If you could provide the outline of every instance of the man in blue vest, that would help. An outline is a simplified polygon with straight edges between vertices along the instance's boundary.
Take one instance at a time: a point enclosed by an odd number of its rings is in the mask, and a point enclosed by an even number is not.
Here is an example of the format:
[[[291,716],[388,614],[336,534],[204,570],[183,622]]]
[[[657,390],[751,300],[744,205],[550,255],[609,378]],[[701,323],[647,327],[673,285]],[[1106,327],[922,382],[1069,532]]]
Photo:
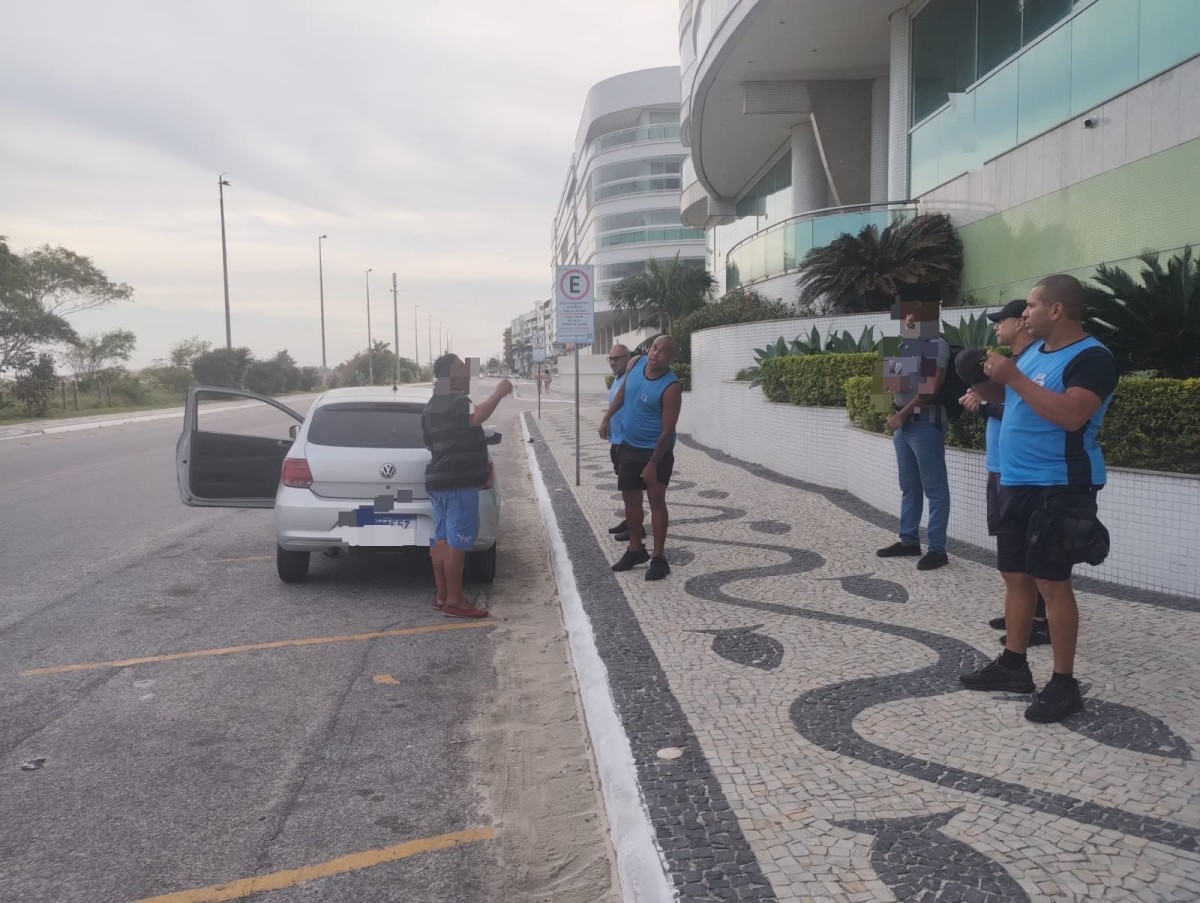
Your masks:
[[[618,489],[622,492],[630,545],[612,570],[625,571],[650,561],[645,580],[662,580],[671,572],[664,553],[668,522],[666,491],[673,471],[675,432],[682,401],[682,388],[670,368],[677,347],[671,336],[663,335],[656,338],[646,356],[629,361],[624,382],[614,396],[599,428],[600,437],[610,439],[612,419],[621,412],[623,439],[618,450]],[[644,524],[643,491],[649,500],[654,543],[652,556],[643,548]]]
[[[607,360],[614,377],[609,389],[607,401],[610,406],[624,382],[630,359],[630,352],[624,344],[616,343],[610,349]],[[618,411],[610,421],[610,455],[615,474],[619,476],[618,451],[624,435],[621,428],[622,412]],[[618,542],[628,542],[629,536],[626,520],[622,520],[618,525],[609,529],[609,533],[613,535]],[[643,537],[645,532],[643,527]]]
[[[1001,423],[999,514],[997,537],[998,566],[1006,585],[1005,613],[1007,634],[1004,652],[993,663],[959,678],[967,689],[1031,693],[1036,689],[1025,655],[1038,590],[1045,598],[1053,648],[1054,674],[1024,713],[1034,722],[1056,722],[1084,708],[1073,670],[1078,628],[1078,611],[1071,583],[1072,564],[1086,560],[1097,564],[1107,552],[1107,533],[1096,517],[1096,493],[1106,482],[1105,462],[1096,440],[1117,382],[1116,364],[1109,350],[1083,330],[1084,287],[1072,276],[1060,274],[1041,279],[1030,293],[1023,317],[1034,342],[1017,361],[991,350],[983,367],[990,380],[974,389],[990,402],[1003,400],[1005,408]]]

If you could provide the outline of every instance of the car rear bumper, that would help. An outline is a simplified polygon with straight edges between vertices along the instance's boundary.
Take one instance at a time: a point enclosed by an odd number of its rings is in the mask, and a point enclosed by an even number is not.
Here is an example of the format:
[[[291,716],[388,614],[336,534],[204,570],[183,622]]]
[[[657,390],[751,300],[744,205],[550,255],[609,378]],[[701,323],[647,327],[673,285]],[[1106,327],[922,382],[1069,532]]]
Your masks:
[[[362,505],[372,504],[368,499],[331,499],[318,497],[309,490],[280,486],[276,497],[274,521],[277,545],[288,551],[324,551],[330,549],[349,550],[350,544],[344,537],[348,528],[338,528],[340,514],[347,512],[352,513]],[[395,503],[393,513],[412,516],[416,530],[407,534],[409,547],[429,547],[433,534],[432,505],[427,499],[408,503]],[[473,548],[478,552],[494,546],[497,538],[499,515],[499,501],[496,489],[480,491],[480,530]]]

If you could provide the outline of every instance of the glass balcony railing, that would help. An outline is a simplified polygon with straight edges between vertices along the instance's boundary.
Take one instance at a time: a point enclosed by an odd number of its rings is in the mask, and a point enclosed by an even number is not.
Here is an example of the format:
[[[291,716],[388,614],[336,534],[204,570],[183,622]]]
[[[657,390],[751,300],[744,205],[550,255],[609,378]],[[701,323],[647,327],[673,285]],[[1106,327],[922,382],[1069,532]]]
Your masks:
[[[642,126],[623,130],[603,135],[593,141],[589,147],[589,155],[627,145],[659,141],[678,141],[680,132],[678,124],[664,124],[658,125]]]
[[[703,230],[694,229],[683,227],[656,227],[650,228],[610,233],[601,235],[597,242],[597,249],[617,246],[652,242],[704,240],[705,234]]]
[[[1123,0],[1097,0],[1022,50],[1020,54],[985,77],[910,131],[910,196],[917,197],[1128,90],[1200,52],[1200,30],[1195,24],[1196,0],[1156,0],[1139,4]]]
[[[739,242],[726,254],[726,290],[780,275],[794,269],[811,249],[827,245],[842,234],[856,234],[869,224],[881,229],[916,216],[916,206],[881,204],[833,208],[815,211],[782,221]]]
[[[621,181],[605,184],[595,189],[592,194],[593,202],[626,195],[669,190],[676,191],[680,190],[680,175],[659,176]]]

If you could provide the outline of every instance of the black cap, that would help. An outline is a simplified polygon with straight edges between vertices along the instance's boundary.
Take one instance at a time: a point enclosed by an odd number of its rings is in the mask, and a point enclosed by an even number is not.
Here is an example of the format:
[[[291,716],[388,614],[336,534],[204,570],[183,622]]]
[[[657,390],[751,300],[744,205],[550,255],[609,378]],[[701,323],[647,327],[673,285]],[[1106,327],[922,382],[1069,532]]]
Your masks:
[[[1004,319],[1021,317],[1026,309],[1027,303],[1025,299],[1018,299],[1007,302],[998,312],[990,313],[986,315],[987,319],[993,322],[998,322]]]
[[[954,362],[957,373],[964,382],[971,386],[977,385],[988,381],[988,377],[983,370],[983,363],[987,349],[983,348],[966,348],[958,353]]]

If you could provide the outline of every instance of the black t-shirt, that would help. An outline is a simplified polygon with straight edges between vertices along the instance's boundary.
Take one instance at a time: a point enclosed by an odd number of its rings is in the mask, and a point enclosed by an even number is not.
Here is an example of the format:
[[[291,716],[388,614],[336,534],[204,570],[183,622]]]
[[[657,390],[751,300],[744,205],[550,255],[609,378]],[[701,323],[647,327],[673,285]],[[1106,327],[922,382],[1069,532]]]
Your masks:
[[[1102,400],[1113,393],[1118,381],[1118,376],[1114,356],[1104,347],[1093,347],[1083,351],[1071,360],[1063,369],[1063,383],[1065,388],[1080,387],[1092,392]]]
[[[435,393],[422,412],[422,429],[424,445],[431,451],[431,462],[426,466],[425,483],[427,490],[443,490],[481,487],[487,479],[487,447],[482,427],[471,425],[471,401],[465,394],[456,390]]]

